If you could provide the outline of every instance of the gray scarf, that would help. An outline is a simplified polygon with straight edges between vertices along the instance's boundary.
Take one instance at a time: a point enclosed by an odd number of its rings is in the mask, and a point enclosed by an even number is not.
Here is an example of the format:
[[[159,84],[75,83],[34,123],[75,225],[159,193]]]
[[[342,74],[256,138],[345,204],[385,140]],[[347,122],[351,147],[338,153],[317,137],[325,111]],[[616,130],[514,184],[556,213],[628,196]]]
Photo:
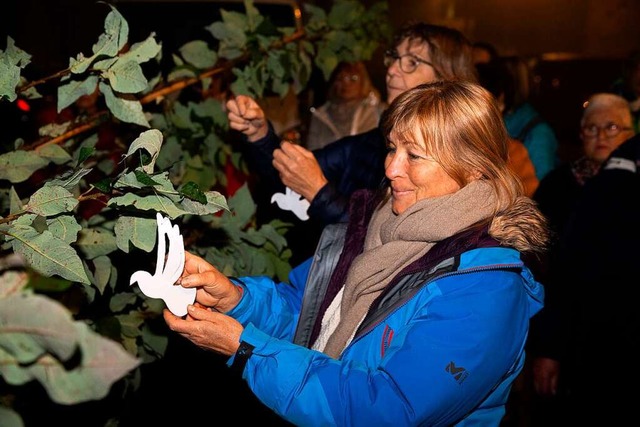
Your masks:
[[[391,211],[391,199],[375,212],[368,227],[363,253],[356,257],[349,270],[345,284],[340,310],[340,322],[329,338],[323,352],[334,358],[338,358],[369,309],[372,303],[388,284],[401,270],[426,254],[436,243],[457,233],[480,221],[492,216],[496,208],[497,200],[493,188],[486,182],[479,180],[471,183],[452,194],[420,200],[400,215],[396,215]]]

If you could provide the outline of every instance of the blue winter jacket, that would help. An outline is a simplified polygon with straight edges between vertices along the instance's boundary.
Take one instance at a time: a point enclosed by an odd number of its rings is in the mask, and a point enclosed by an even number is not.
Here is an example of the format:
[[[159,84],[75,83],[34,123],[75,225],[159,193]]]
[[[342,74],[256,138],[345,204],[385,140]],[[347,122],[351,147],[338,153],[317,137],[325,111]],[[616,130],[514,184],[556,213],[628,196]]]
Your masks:
[[[243,377],[258,398],[289,422],[305,426],[415,426],[466,425],[498,426],[503,416],[511,384],[522,368],[529,320],[542,306],[543,290],[520,259],[519,251],[502,247],[470,244],[470,238],[459,239],[451,247],[465,247],[462,253],[440,260],[432,267],[399,276],[375,303],[338,361],[310,348],[308,340],[329,280],[342,250],[346,225],[338,224],[326,228],[315,256],[291,271],[289,283],[277,283],[266,277],[245,277],[238,280],[245,290],[241,301],[229,314],[245,326],[240,339],[256,347],[243,370]]]

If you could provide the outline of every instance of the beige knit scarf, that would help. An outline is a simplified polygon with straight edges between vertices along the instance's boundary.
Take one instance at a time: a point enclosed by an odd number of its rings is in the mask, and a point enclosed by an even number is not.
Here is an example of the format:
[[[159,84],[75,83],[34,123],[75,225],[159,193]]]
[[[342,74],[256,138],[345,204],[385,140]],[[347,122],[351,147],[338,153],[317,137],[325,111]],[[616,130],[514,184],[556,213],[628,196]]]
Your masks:
[[[356,257],[348,272],[340,308],[340,321],[328,340],[323,352],[334,358],[338,358],[346,346],[366,314],[371,304],[391,280],[404,268],[427,253],[436,243],[455,234],[476,223],[493,215],[497,203],[495,193],[492,187],[484,181],[474,181],[453,194],[420,200],[400,215],[396,215],[391,211],[391,199],[375,212],[368,227],[363,253]]]

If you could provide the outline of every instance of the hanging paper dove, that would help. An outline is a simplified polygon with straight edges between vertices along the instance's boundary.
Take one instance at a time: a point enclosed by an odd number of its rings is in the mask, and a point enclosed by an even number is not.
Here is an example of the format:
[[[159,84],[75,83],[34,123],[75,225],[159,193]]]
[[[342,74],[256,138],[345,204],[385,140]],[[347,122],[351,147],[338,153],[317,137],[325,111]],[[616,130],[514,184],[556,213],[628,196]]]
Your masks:
[[[310,203],[300,195],[287,186],[286,189],[286,193],[275,193],[271,199],[271,203],[276,203],[280,209],[292,211],[298,218],[304,221],[309,219],[307,212]]]
[[[186,288],[175,284],[183,272],[185,260],[184,244],[183,238],[177,225],[172,226],[170,220],[157,213],[157,228],[158,232],[156,269],[153,277],[150,273],[141,270],[132,274],[130,280],[130,286],[137,282],[140,289],[148,298],[163,299],[169,310],[177,316],[184,316],[187,312],[187,306],[195,301],[196,288]],[[168,253],[165,248],[167,238],[169,243]]]

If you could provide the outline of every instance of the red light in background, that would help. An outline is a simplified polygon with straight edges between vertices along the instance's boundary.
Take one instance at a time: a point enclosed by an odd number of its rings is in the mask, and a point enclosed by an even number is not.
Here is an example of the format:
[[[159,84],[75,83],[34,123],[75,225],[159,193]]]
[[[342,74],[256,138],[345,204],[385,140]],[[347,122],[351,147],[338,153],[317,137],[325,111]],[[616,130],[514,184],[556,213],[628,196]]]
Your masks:
[[[20,110],[25,112],[29,112],[31,108],[29,104],[23,99],[18,99],[16,105],[17,103],[17,106]]]

